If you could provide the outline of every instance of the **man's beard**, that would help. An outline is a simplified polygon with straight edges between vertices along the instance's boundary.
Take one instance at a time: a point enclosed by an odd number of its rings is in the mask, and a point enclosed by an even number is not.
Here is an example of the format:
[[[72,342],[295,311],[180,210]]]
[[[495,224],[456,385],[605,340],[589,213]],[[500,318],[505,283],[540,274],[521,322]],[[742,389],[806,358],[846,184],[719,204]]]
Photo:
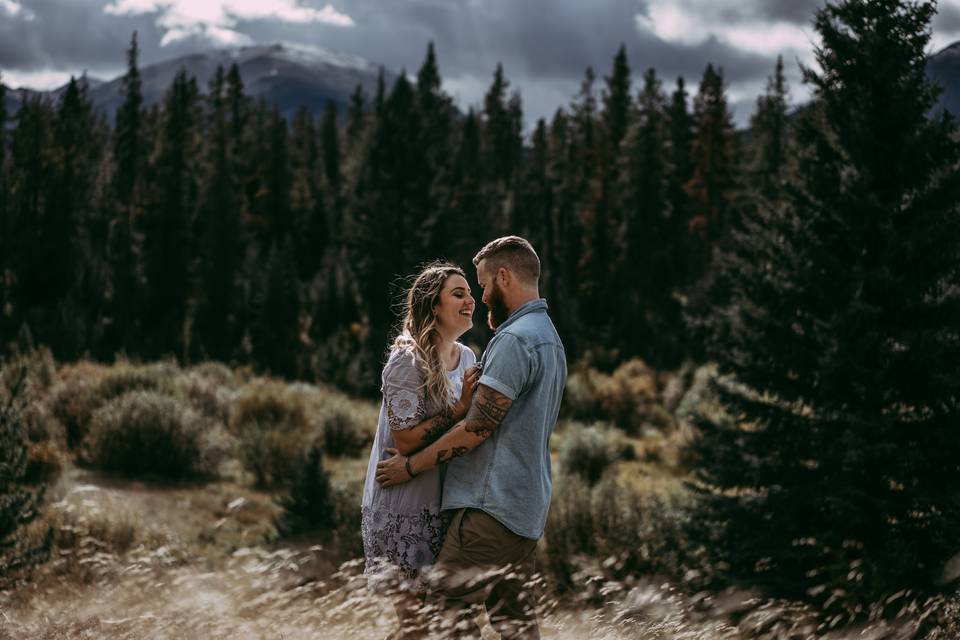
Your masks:
[[[509,316],[509,311],[503,297],[502,291],[495,281],[492,285],[492,290],[487,304],[488,308],[488,325],[494,330],[506,321]]]

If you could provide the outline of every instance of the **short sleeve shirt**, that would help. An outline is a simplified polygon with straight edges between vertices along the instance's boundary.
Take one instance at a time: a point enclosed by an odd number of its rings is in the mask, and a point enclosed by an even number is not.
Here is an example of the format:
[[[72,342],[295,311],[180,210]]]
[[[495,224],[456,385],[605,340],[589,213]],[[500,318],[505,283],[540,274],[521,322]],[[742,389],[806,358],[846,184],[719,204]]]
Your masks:
[[[481,360],[482,371],[479,383],[497,391],[514,401],[501,424],[488,439],[466,455],[452,460],[448,465],[442,498],[442,509],[477,508],[487,512],[516,534],[533,539],[542,536],[552,492],[552,480],[549,450],[549,438],[555,427],[567,373],[564,347],[548,315],[546,301],[538,298],[519,307],[496,332]]]

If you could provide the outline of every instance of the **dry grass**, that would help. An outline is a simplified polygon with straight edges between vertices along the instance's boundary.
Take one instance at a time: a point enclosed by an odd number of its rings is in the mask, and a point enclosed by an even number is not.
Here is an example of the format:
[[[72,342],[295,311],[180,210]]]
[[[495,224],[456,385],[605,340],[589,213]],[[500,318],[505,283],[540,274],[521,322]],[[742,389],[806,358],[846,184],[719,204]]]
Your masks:
[[[37,369],[36,459],[65,469],[49,491],[45,511],[23,534],[25,544],[38,543],[52,530],[51,558],[15,589],[0,593],[0,639],[111,639],[384,638],[396,623],[389,603],[368,593],[357,562],[343,560],[356,557],[360,489],[379,409],[375,403],[353,399],[323,385],[287,385],[209,362],[183,371],[170,363],[106,367],[83,362],[53,371],[42,356],[31,365]],[[219,479],[208,483],[158,483],[113,477],[73,467],[60,430],[71,421],[82,439],[94,410],[130,388],[168,394],[216,424],[230,425],[236,434],[245,422],[293,421],[301,432],[322,438],[329,422],[360,452],[356,457],[326,457],[324,463],[336,492],[336,509],[344,513],[336,529],[283,539],[276,531],[279,492],[259,490],[236,457],[221,464]],[[915,604],[900,621],[844,629],[818,625],[814,613],[796,604],[764,600],[756,591],[695,592],[687,581],[654,575],[615,575],[621,558],[600,556],[571,558],[573,588],[559,599],[548,580],[539,585],[541,628],[545,639],[780,640],[908,639],[933,604]],[[653,527],[652,512],[631,515],[621,507],[605,512],[604,503],[619,504],[611,491],[638,496],[643,504],[675,504],[686,499],[681,451],[686,436],[684,415],[701,401],[707,372],[671,377],[657,376],[635,363],[601,380],[584,378],[598,396],[579,395],[583,404],[602,404],[631,424],[630,435],[612,431],[616,451],[628,445],[636,456],[618,456],[595,489],[585,489],[595,527],[611,526],[610,515]],[[575,423],[564,423],[551,441],[555,466]],[[960,637],[948,622],[925,630],[930,640]],[[937,603],[947,619],[960,617],[960,603]],[[661,421],[655,407],[670,407],[675,421]],[[644,404],[626,402],[637,389],[643,392]],[[557,499],[571,498],[560,482]],[[568,499],[571,512],[585,511]],[[496,636],[486,627],[486,640]]]

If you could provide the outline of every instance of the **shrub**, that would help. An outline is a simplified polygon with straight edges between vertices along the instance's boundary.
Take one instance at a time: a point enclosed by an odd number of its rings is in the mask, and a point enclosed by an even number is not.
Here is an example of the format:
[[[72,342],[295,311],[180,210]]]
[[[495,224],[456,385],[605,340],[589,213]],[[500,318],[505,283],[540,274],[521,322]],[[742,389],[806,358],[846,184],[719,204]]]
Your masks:
[[[63,425],[67,435],[67,445],[71,448],[79,448],[88,433],[94,412],[112,400],[131,391],[154,391],[177,396],[175,384],[178,368],[173,363],[156,363],[149,365],[134,365],[123,363],[110,368],[88,363],[80,363],[66,368],[61,372],[61,382],[52,392],[50,407],[53,414]]]
[[[28,448],[27,463],[24,477],[24,481],[31,484],[50,483],[58,477],[62,471],[64,462],[57,446],[50,440],[31,443]]]
[[[611,376],[603,378],[596,387],[602,415],[630,433],[638,433],[645,427],[649,426],[659,429],[669,428],[673,422],[672,417],[660,403],[659,394],[659,380],[657,374],[639,359],[634,359],[626,362],[616,369]]]
[[[571,418],[588,421],[600,419],[610,421],[628,433],[637,434],[647,427],[665,431],[674,425],[673,415],[663,403],[669,403],[670,409],[675,407],[684,388],[684,374],[659,373],[651,369],[642,360],[634,359],[621,364],[610,375],[593,369],[583,363],[577,364],[568,378],[564,395],[564,414]]]
[[[98,406],[98,401],[95,391],[108,368],[95,364],[83,362],[64,366],[60,372],[60,380],[51,391],[49,404],[51,413],[64,426],[68,448],[75,448],[81,443],[88,430],[91,416]]]
[[[240,459],[246,469],[254,474],[256,485],[261,488],[288,486],[295,480],[304,462],[313,430],[307,420],[303,399],[295,390],[283,383],[260,379],[242,388],[231,415],[231,431],[240,438]]]
[[[44,486],[33,486],[28,475],[29,453],[26,431],[21,417],[24,387],[29,369],[21,363],[16,374],[12,375],[7,367],[0,368],[0,378],[3,382],[12,381],[10,386],[0,386],[0,583],[4,582],[45,554],[48,544],[40,544],[34,547],[24,547],[18,537],[21,530],[36,517],[44,495]]]
[[[202,375],[193,370],[177,377],[175,381],[176,394],[185,399],[199,412],[206,417],[222,425],[227,425],[230,415],[230,406],[234,398],[234,394],[229,387],[220,382],[218,377]]]
[[[608,580],[622,581],[644,575],[660,575],[675,579],[690,579],[694,574],[689,571],[701,567],[697,551],[689,547],[683,534],[691,512],[684,502],[664,497],[641,495],[608,474],[591,488],[580,476],[560,474],[557,479],[544,537],[547,572],[560,592],[572,590],[580,583],[581,572],[596,573]]]
[[[357,457],[364,452],[369,440],[366,433],[357,423],[355,415],[344,409],[339,408],[334,410],[322,420],[322,428],[324,444],[328,454],[335,457],[347,456],[352,457]]]
[[[578,476],[591,486],[597,483],[607,469],[611,467],[620,456],[620,448],[615,445],[607,430],[596,426],[583,426],[578,423],[572,423],[567,426],[559,457],[562,471],[567,474]]]
[[[336,517],[336,522],[334,533],[339,557],[350,558],[359,558],[363,556],[363,545],[360,530],[361,511],[360,507],[363,491],[364,479],[358,479],[334,487],[334,502]]]
[[[175,363],[160,362],[147,365],[135,365],[123,364],[117,365],[107,371],[98,384],[95,393],[100,405],[108,401],[135,390],[142,390],[159,391],[171,394],[175,392],[174,382],[180,370]]]
[[[306,430],[308,425],[304,403],[302,395],[289,385],[269,379],[258,379],[240,389],[231,414],[230,422],[231,430],[239,434],[246,425],[257,424],[266,426],[273,425],[286,425],[292,430]]]
[[[284,510],[278,519],[277,526],[278,530],[285,535],[318,528],[329,528],[336,523],[336,509],[334,492],[331,487],[329,475],[323,467],[323,449],[318,442],[314,442],[304,459],[304,463],[297,472],[290,488],[289,493],[281,498],[280,505]]]
[[[131,476],[154,475],[170,479],[206,478],[215,476],[226,451],[223,440],[194,410],[185,406],[175,398],[155,391],[131,391],[109,402],[94,413],[88,438],[83,455],[85,461],[103,470],[117,472]]]

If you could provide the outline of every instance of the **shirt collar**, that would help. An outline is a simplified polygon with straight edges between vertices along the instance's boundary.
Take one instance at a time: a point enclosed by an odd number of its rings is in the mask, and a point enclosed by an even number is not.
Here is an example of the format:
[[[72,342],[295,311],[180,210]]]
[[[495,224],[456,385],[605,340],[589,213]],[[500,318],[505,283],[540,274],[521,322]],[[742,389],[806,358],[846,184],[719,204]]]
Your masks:
[[[545,312],[547,308],[547,301],[543,298],[538,298],[525,303],[513,311],[505,322],[495,329],[495,333],[498,333],[513,323],[521,317],[530,313],[541,311]]]

